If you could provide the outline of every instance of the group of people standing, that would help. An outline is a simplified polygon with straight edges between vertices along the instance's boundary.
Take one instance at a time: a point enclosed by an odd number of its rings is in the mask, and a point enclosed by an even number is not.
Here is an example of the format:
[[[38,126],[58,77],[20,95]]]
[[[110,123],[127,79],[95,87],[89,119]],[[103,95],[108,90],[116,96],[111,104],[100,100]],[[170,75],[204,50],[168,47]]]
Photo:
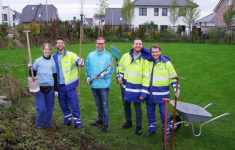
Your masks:
[[[122,129],[131,128],[132,126],[132,119],[131,102],[135,103],[134,104],[136,115],[136,129],[134,135],[138,136],[142,134],[142,114],[141,103],[146,101],[146,105],[149,131],[147,132],[146,136],[150,136],[156,133],[156,124],[155,109],[157,103],[159,106],[159,110],[162,123],[162,135],[164,135],[165,111],[165,103],[161,98],[169,98],[170,90],[169,92],[169,88],[170,84],[174,90],[177,97],[179,96],[179,90],[176,91],[176,79],[174,79],[177,75],[175,70],[169,58],[165,56],[161,55],[161,50],[160,46],[155,44],[150,47],[150,50],[144,47],[141,39],[135,39],[133,43],[131,51],[123,55],[120,61],[119,71],[117,74],[117,79],[119,84],[123,84],[122,87],[122,92],[124,103],[124,109],[126,121],[120,128]],[[167,140],[170,136],[170,117],[168,113],[167,118]]]
[[[177,75],[175,70],[169,58],[165,56],[161,55],[161,49],[159,45],[153,45],[148,49],[144,47],[141,39],[135,39],[130,52],[124,54],[121,58],[117,72],[117,82],[122,85],[122,97],[124,102],[125,122],[120,128],[125,129],[132,127],[132,119],[131,102],[135,103],[134,104],[136,115],[136,129],[134,134],[138,136],[142,134],[142,112],[141,103],[146,102],[147,113],[149,130],[146,135],[149,136],[153,135],[156,131],[156,126],[155,109],[157,103],[159,106],[159,110],[162,123],[162,131],[164,131],[165,111],[165,103],[161,98],[169,98],[169,86],[171,85],[175,92],[175,96],[179,97],[179,90],[176,91],[176,79],[174,79]],[[78,67],[84,67],[84,60],[80,58],[74,53],[65,50],[65,40],[59,37],[56,41],[57,52],[55,52],[51,58],[50,54],[52,50],[51,44],[45,43],[42,48],[43,56],[37,59],[32,66],[35,74],[38,77],[40,86],[40,91],[35,94],[35,101],[37,113],[36,122],[37,128],[49,127],[51,123],[53,107],[54,107],[54,96],[58,96],[59,101],[63,115],[65,125],[70,125],[74,119],[74,127],[82,129],[82,121],[80,116],[79,101],[76,92],[76,88],[78,85]],[[86,60],[86,72],[87,84],[91,86],[92,93],[94,98],[98,113],[98,120],[92,123],[91,126],[102,126],[102,131],[107,133],[109,125],[109,113],[108,96],[111,83],[111,78],[114,72],[113,59],[111,54],[105,50],[105,39],[99,36],[96,40],[96,50],[90,52]],[[167,137],[169,140],[170,134],[170,118],[167,114]]]

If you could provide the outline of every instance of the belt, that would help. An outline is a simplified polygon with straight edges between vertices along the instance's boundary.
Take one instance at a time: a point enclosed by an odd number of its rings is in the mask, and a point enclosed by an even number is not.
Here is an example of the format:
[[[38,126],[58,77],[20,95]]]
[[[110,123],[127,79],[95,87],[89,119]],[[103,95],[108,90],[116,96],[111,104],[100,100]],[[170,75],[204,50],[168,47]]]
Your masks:
[[[59,86],[65,86],[65,84],[59,84]]]

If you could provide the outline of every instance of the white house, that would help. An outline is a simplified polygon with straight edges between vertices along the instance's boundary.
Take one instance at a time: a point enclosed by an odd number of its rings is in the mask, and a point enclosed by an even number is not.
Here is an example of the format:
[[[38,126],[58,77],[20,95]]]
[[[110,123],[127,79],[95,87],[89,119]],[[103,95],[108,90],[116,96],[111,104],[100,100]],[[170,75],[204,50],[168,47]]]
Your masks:
[[[2,23],[2,0],[0,0],[0,26]]]
[[[169,15],[170,17],[169,6],[170,4],[171,6],[172,0],[135,0],[135,6],[136,4],[135,11],[135,16],[132,23],[135,26],[133,27],[138,27],[144,23],[153,21],[155,25],[157,25],[159,30],[163,30],[167,28],[167,26],[173,26],[173,25],[170,20]],[[187,25],[183,22],[183,16],[180,16],[175,25],[176,26],[182,26],[182,27],[184,31],[186,27],[187,29]],[[182,9],[185,5],[187,1],[188,0],[177,0],[179,6],[178,10]]]
[[[2,9],[2,18],[3,16],[2,20],[4,21],[1,23],[7,26],[15,26],[15,11],[14,11],[8,6],[3,6]]]

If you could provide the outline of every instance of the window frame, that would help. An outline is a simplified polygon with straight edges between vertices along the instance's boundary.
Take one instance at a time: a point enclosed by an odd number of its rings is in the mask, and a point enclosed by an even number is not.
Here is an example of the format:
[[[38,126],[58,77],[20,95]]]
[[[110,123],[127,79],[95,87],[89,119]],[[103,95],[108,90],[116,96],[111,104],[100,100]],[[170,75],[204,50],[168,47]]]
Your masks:
[[[139,16],[147,16],[147,8],[145,8],[141,7],[140,9],[139,7]]]
[[[8,15],[7,14],[3,14],[3,19],[4,21],[8,21]]]
[[[226,0],[226,5],[228,6],[232,5],[232,0]]]
[[[162,16],[168,16],[168,9],[166,8],[162,8]],[[164,10],[166,10],[166,15],[164,15]]]
[[[155,16],[159,16],[159,8],[154,8],[154,17]],[[157,15],[155,15],[155,13],[157,13]],[[158,11],[156,11],[156,10],[157,10]]]

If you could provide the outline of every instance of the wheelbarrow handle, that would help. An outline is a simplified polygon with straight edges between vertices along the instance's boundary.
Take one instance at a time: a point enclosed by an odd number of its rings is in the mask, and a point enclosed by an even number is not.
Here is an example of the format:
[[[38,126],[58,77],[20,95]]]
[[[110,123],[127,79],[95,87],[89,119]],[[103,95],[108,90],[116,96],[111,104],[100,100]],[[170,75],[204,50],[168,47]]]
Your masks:
[[[210,103],[203,108],[204,109],[205,109],[209,107],[209,106],[213,106],[217,104],[214,103]]]

